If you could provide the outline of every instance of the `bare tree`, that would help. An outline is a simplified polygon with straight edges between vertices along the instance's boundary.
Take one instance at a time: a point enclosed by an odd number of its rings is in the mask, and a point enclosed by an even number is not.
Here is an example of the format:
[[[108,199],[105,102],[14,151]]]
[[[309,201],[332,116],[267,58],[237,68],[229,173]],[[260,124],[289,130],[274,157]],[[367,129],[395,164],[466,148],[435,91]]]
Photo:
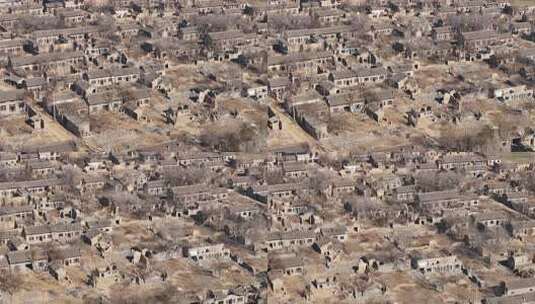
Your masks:
[[[496,139],[494,130],[488,126],[484,126],[478,129],[469,129],[463,126],[462,128],[448,128],[443,130],[440,136],[437,140],[443,148],[451,150],[460,151],[488,152],[496,147],[497,140]],[[510,130],[511,126],[504,126],[503,130],[498,129],[499,132],[510,133],[506,130]]]
[[[180,168],[166,170],[163,174],[164,179],[172,186],[176,186],[196,184],[201,182],[207,179],[207,170],[201,167],[197,168],[184,168],[178,167]]]
[[[0,273],[0,289],[1,291],[6,293],[11,296],[17,291],[18,291],[21,286],[23,286],[23,283],[19,276],[14,275],[11,271],[5,270],[1,270]]]
[[[431,173],[425,173],[421,174],[416,177],[416,184],[423,192],[440,191],[456,189],[463,179],[463,175],[452,171],[447,172]]]

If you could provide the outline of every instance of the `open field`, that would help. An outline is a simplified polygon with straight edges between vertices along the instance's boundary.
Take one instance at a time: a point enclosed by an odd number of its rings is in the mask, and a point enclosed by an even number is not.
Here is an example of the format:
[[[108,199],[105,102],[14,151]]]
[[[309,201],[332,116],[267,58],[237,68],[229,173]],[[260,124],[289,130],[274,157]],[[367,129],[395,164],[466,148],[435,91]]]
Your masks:
[[[511,3],[515,6],[525,7],[528,6],[534,6],[535,4],[535,0],[512,0]]]

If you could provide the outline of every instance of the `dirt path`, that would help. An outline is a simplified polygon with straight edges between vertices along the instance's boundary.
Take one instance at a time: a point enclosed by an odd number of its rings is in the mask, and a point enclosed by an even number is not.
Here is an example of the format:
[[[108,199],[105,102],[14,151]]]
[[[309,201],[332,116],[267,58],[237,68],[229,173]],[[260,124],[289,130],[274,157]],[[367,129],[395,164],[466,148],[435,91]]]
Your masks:
[[[41,107],[36,105],[32,105],[32,110],[39,114],[42,118],[44,120],[45,126],[46,135],[52,137],[60,142],[63,141],[76,140],[77,138],[76,136],[65,129],[56,121],[54,119],[51,115],[45,112]]]
[[[297,144],[302,143],[307,143],[311,147],[324,151],[326,150],[317,140],[307,133],[285,112],[276,104],[272,101],[271,107],[282,123],[283,128],[279,134],[277,134],[269,139],[269,147],[285,146]]]

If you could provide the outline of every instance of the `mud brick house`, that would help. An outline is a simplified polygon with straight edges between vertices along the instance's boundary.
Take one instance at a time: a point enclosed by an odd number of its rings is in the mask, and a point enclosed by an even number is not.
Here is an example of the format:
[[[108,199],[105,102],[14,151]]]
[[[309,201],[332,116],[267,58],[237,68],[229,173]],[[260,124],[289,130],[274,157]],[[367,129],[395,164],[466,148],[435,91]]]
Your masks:
[[[65,205],[65,196],[62,194],[55,194],[50,196],[42,197],[36,197],[32,199],[32,204],[36,210],[40,211],[43,210],[51,210],[63,208]]]
[[[533,257],[528,253],[517,253],[515,254],[510,256],[507,260],[506,265],[513,270],[516,271],[532,270],[535,269],[535,265],[533,262]]]
[[[46,69],[56,71],[64,74],[68,74],[84,65],[85,61],[84,53],[76,51],[74,52],[59,52],[40,54],[32,56],[27,56],[9,57],[9,61],[8,65],[11,70],[15,71],[20,70],[28,72],[36,72],[43,71]]]
[[[432,32],[432,36],[435,41],[451,41],[455,39],[456,37],[456,33],[452,27],[448,26],[444,26],[440,27],[437,27],[433,28]]]
[[[302,258],[294,254],[281,254],[283,255],[278,255],[270,258],[268,264],[270,274],[275,273],[280,273],[286,276],[299,275],[303,275],[305,271],[305,266],[304,262]]]
[[[262,4],[256,5],[252,7],[255,13],[255,16],[260,19],[267,15],[267,16],[280,15],[294,16],[299,14],[300,4],[296,1],[286,1],[288,2],[281,3],[271,2],[267,2]]]
[[[333,63],[333,58],[331,52],[311,52],[307,53],[290,54],[286,56],[284,55],[268,56],[266,62],[267,70],[273,72],[292,72],[309,74],[314,74],[323,68],[325,68]]]
[[[144,190],[147,194],[155,196],[165,195],[168,191],[167,184],[165,180],[155,180],[153,181],[148,181],[144,186]]]
[[[199,14],[203,14],[205,15],[221,13],[223,9],[223,1],[217,0],[204,0],[202,1],[197,1],[194,6],[196,10]]]
[[[237,303],[235,304],[241,303],[245,303],[248,299],[248,293],[241,290],[210,290],[203,303],[210,304],[219,304],[221,303],[226,304]]]
[[[85,11],[76,9],[66,9],[58,12],[58,14],[60,18],[65,24],[70,26],[82,24],[90,19],[90,14]]]
[[[535,291],[535,280],[531,278],[528,278],[524,279],[518,279],[507,282],[505,284],[503,292],[505,296],[515,296],[525,294],[534,293]]]
[[[24,54],[25,53],[24,48],[25,43],[26,45],[26,40],[18,38],[14,39],[0,41],[0,58],[6,59],[11,56],[20,56]]]
[[[338,23],[344,19],[345,19],[345,14],[343,11],[336,9],[325,9],[321,10],[318,10],[314,12],[313,11],[313,16],[316,20],[322,24],[334,24]]]
[[[162,38],[145,42],[142,46],[143,49],[148,52],[152,52],[157,58],[165,60],[194,60],[197,56],[201,54],[201,50],[195,41],[181,40],[174,38]]]
[[[532,32],[533,26],[530,21],[525,21],[527,22],[512,22],[509,27],[510,31],[514,34],[519,34],[528,35]]]
[[[342,93],[344,94],[331,95],[326,98],[329,109],[331,113],[348,112],[362,112],[365,106],[366,102],[363,96],[357,95],[353,93]]]
[[[204,184],[197,184],[193,185],[181,186],[173,187],[171,190],[173,197],[177,200],[181,202],[187,203],[201,201],[215,200],[224,199],[228,197],[228,190],[221,188],[211,188]]]
[[[320,228],[320,233],[323,237],[330,238],[336,240],[340,242],[344,242],[347,240],[348,236],[347,228],[345,226],[339,225],[335,225],[337,226]]]
[[[29,205],[25,206],[13,207],[0,207],[0,223],[6,223],[23,222],[27,220],[33,219],[33,207]]]
[[[439,168],[444,170],[461,169],[468,170],[474,167],[486,164],[486,160],[481,156],[476,154],[447,154],[442,157],[437,163]]]
[[[88,230],[97,231],[99,231],[103,233],[109,233],[113,231],[113,224],[111,220],[109,219],[100,219],[102,220],[88,221],[86,224]]]
[[[52,52],[56,49],[61,49],[63,44],[63,48],[67,46],[67,42],[64,31],[59,29],[53,30],[38,30],[33,32],[32,34],[33,48],[37,50],[41,53],[45,53]]]
[[[290,215],[301,215],[308,211],[309,207],[300,200],[292,198],[288,199],[287,198],[279,199],[275,199],[271,201],[268,205],[269,209],[274,213],[272,214],[285,216]]]
[[[21,15],[19,14],[4,14],[0,15],[0,26],[5,30],[10,30],[14,28],[20,20],[21,19]]]
[[[60,164],[58,162],[46,160],[36,160],[38,161],[33,161],[27,162],[27,169],[31,171],[32,176],[37,177],[41,177],[53,175],[53,174],[58,172],[60,168]]]
[[[495,31],[491,30],[480,30],[482,31],[465,32],[461,33],[459,40],[465,48],[470,49],[481,49],[488,46],[499,43],[502,44],[511,43],[514,39],[508,34],[501,34]]]
[[[79,266],[81,261],[82,253],[80,247],[76,246],[68,246],[70,247],[59,248],[55,248],[51,250],[48,254],[49,260],[57,262],[64,266]]]
[[[342,25],[343,26],[337,26],[323,27],[312,29],[289,30],[284,32],[283,37],[288,47],[288,50],[292,52],[297,52],[306,49],[306,44],[316,44],[321,41],[321,39],[331,42],[337,41],[341,39],[352,39],[359,33],[355,27]]]
[[[276,156],[278,163],[279,161],[286,162],[293,162],[312,163],[317,160],[317,154],[311,149],[305,145],[295,144],[297,145],[291,145],[275,149],[271,152]]]
[[[517,238],[521,238],[533,235],[535,234],[535,223],[534,221],[526,220],[514,220],[516,221],[511,221],[510,225],[507,227],[513,237]]]
[[[482,212],[484,213],[479,213],[471,215],[472,221],[477,224],[479,228],[490,229],[497,227],[504,227],[509,225],[509,220],[507,214],[496,212]]]
[[[359,80],[357,76],[357,73],[351,70],[341,70],[337,71],[334,71],[330,73],[329,78],[335,85],[336,87],[343,88],[348,87],[355,86],[359,84]]]
[[[535,301],[535,292],[527,292],[529,293],[525,293],[514,295],[508,295],[496,297],[489,297],[484,300],[486,304],[499,304],[520,303],[527,303]]]
[[[520,84],[522,85],[504,86],[505,87],[495,89],[492,94],[496,99],[505,103],[510,103],[526,101],[532,100],[535,96],[534,90],[532,88],[528,88],[526,85]]]
[[[103,110],[108,111],[112,111],[119,112],[123,104],[123,98],[117,94],[106,92],[105,93],[93,94],[86,97],[85,100],[89,113],[95,113]]]
[[[109,179],[106,175],[90,174],[86,174],[88,175],[83,176],[79,186],[80,191],[84,193],[93,193],[100,190],[104,188]]]
[[[178,164],[185,167],[194,166],[200,166],[211,163],[211,162],[223,160],[223,156],[219,153],[207,152],[199,152],[195,153],[181,153],[177,156],[177,160]]]
[[[358,70],[356,74],[357,82],[364,85],[376,83],[380,83],[386,80],[387,76],[388,76],[388,72],[385,68],[381,67],[376,67],[378,68],[374,68]]]
[[[281,101],[284,97],[284,93],[289,89],[290,85],[291,84],[289,79],[285,77],[279,77],[277,78],[273,78],[269,80],[268,86],[269,94],[273,97]]]
[[[80,223],[57,223],[59,224],[54,224],[34,226],[27,226],[23,228],[23,234],[27,243],[31,244],[36,244],[53,241],[65,242],[80,238],[82,233],[82,227]]]
[[[421,255],[417,254],[411,258],[411,263],[413,268],[419,271],[424,274],[435,273],[461,273],[463,267],[462,262],[458,259],[456,255],[427,254]]]
[[[341,196],[347,194],[349,194],[355,192],[357,188],[356,185],[355,181],[354,181],[350,179],[336,178],[338,179],[333,179],[331,182],[330,191],[330,195],[333,196]]]
[[[211,32],[207,35],[217,50],[226,51],[232,51],[236,48],[242,45],[246,45],[250,46],[255,43],[256,38],[256,34],[246,34],[240,31],[234,30],[219,32]]]
[[[287,232],[276,232],[270,233],[264,243],[266,250],[270,251],[287,248],[291,248],[308,247],[312,246],[317,237],[315,233],[310,231],[289,231]]]
[[[284,175],[289,178],[306,178],[309,174],[309,169],[306,164],[298,162],[288,162],[283,164],[283,167]]]
[[[189,41],[197,41],[200,37],[200,33],[197,27],[195,26],[190,26],[188,27],[181,27],[178,32],[178,38],[182,40]]]
[[[24,91],[2,91],[0,94],[0,117],[5,116],[21,114],[26,111],[26,105],[24,101]]]
[[[137,36],[140,30],[140,26],[134,23],[122,23],[118,25],[117,33],[118,33],[123,39]]]
[[[184,256],[189,258],[196,262],[200,263],[212,261],[221,261],[230,260],[230,250],[223,244],[215,244],[213,245],[187,246],[183,248],[183,252]]]
[[[0,152],[0,166],[5,167],[13,167],[17,165],[18,161],[18,157],[16,153],[8,152]]]
[[[248,189],[248,193],[254,198],[262,202],[267,203],[273,199],[278,199],[287,197],[291,197],[298,194],[300,192],[305,189],[305,185],[303,185],[296,183],[282,183],[284,184],[262,185],[254,186]]]
[[[137,68],[116,68],[114,69],[104,69],[92,70],[85,73],[84,72],[83,79],[89,83],[90,87],[87,91],[89,94],[96,93],[97,88],[106,86],[136,83],[140,77],[140,70]]]
[[[15,182],[6,182],[0,183],[0,197],[12,197],[16,195],[25,193],[34,194],[45,193],[51,190],[57,189],[61,189],[65,182],[61,179],[53,178],[49,178],[47,179],[42,179],[25,181]]]
[[[471,194],[462,194],[456,191],[438,191],[434,192],[430,192],[418,193],[418,201],[422,207],[432,211],[436,211],[446,209],[454,209],[470,207],[478,204],[479,200],[478,196]]]
[[[45,251],[41,250],[25,250],[23,251],[12,251],[7,253],[7,258],[9,265],[10,269],[16,272],[20,272],[32,270],[41,272],[46,270],[48,263],[48,256]]]

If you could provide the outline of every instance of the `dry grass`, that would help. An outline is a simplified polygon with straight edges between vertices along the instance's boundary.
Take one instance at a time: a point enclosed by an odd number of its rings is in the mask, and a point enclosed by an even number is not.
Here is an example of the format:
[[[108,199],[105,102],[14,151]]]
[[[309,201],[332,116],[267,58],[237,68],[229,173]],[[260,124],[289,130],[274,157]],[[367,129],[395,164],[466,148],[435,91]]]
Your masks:
[[[534,6],[535,4],[535,0],[513,0],[510,2],[514,5],[513,6],[525,7],[530,6]]]
[[[278,116],[282,123],[282,130],[276,131],[271,132],[268,139],[268,148],[276,148],[291,145],[304,143],[308,143],[312,147],[318,146],[318,142],[301,128],[294,120],[276,106],[275,105],[272,107]]]
[[[165,141],[168,139],[167,130],[161,121],[157,121],[149,123],[138,122],[123,114],[104,111],[90,117],[90,122],[92,127],[92,131],[95,135],[86,139],[86,145],[98,149],[103,149],[107,151],[113,150],[118,151],[135,148],[139,146],[145,146]]]
[[[34,131],[25,121],[25,116],[17,116],[10,118],[4,118],[0,119],[0,144],[7,144],[14,147],[36,145],[44,144],[44,145],[56,142],[64,142],[76,139],[76,137],[50,118],[44,115],[43,116],[45,123],[45,131]]]

